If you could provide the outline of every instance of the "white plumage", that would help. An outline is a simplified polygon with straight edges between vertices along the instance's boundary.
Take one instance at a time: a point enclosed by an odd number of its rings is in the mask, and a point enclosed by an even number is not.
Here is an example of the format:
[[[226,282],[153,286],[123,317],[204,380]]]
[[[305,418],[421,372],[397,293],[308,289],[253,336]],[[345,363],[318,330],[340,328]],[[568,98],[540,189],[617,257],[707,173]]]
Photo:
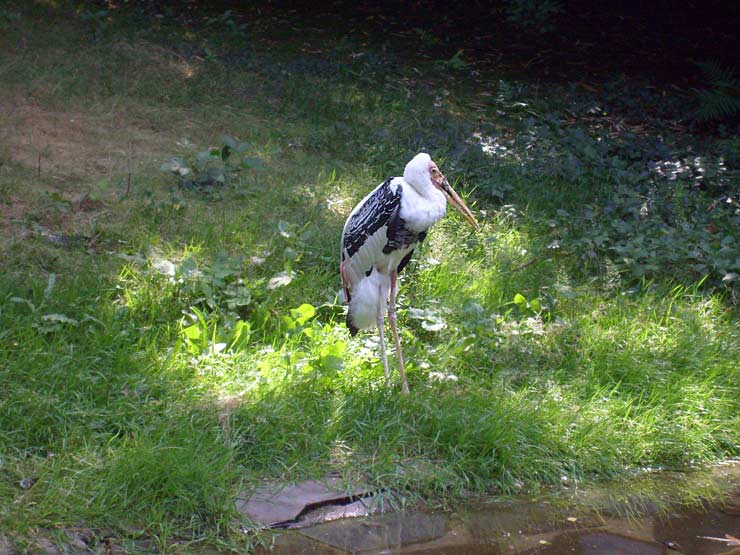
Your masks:
[[[477,230],[478,225],[467,206],[454,191],[427,153],[419,153],[407,164],[402,177],[389,178],[367,195],[352,211],[344,227],[342,239],[340,271],[348,305],[347,324],[353,336],[359,329],[368,329],[377,324],[379,330],[382,362],[387,381],[389,377],[383,326],[387,310],[393,333],[402,381],[402,393],[409,393],[396,324],[395,301],[398,274],[405,267],[417,245],[423,241],[429,228],[445,214],[447,201],[454,205]]]

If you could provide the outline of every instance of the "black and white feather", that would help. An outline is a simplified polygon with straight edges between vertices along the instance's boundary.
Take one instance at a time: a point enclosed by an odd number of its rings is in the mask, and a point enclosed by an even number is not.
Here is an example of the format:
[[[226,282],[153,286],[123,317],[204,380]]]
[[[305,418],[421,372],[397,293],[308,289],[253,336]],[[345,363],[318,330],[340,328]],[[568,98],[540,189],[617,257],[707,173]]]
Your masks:
[[[346,299],[348,304],[347,324],[353,336],[358,330],[372,328],[378,322],[378,310],[386,310],[391,273],[403,270],[417,245],[425,239],[428,228],[445,214],[446,198],[442,192],[432,186],[429,180],[429,166],[432,158],[423,153],[416,156],[407,166],[403,177],[388,178],[362,200],[351,213],[345,225],[342,237],[341,271]],[[430,186],[422,188],[424,175]]]
[[[464,201],[457,195],[428,154],[420,153],[406,165],[403,176],[387,179],[366,196],[350,213],[342,234],[340,268],[345,297],[348,303],[347,324],[353,336],[361,329],[367,329],[377,325],[379,334],[381,358],[387,383],[389,374],[384,335],[384,316],[387,311],[393,335],[402,383],[402,393],[408,394],[409,390],[405,372],[396,321],[395,301],[398,274],[407,265],[415,249],[424,239],[429,228],[445,214],[448,201],[477,229],[478,225]]]

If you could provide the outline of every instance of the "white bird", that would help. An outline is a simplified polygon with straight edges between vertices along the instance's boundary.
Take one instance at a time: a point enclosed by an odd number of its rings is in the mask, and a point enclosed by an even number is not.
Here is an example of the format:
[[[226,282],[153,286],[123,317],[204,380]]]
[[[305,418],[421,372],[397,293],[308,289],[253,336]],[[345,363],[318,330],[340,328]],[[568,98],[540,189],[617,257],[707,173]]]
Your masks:
[[[454,206],[477,231],[479,226],[466,204],[453,189],[427,153],[418,153],[406,166],[402,177],[389,178],[373,190],[352,210],[344,227],[342,237],[340,270],[348,309],[346,322],[352,336],[360,330],[378,326],[382,361],[387,385],[390,375],[387,361],[384,331],[384,319],[387,311],[395,344],[403,395],[409,392],[398,334],[395,301],[397,290],[397,277],[409,261],[414,250],[425,238],[430,227],[445,215],[447,202]]]

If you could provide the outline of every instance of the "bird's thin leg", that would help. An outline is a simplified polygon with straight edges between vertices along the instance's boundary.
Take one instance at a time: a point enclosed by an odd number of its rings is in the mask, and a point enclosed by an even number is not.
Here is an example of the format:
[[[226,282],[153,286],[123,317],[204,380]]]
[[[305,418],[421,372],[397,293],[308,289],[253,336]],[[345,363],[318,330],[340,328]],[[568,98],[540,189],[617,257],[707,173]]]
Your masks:
[[[388,311],[388,315],[390,322],[393,336],[395,344],[399,367],[399,371],[402,381],[402,394],[407,395],[409,394],[409,390],[404,365],[403,358],[397,327],[397,321],[395,301],[397,290],[397,274],[394,270],[391,274],[390,299]]]
[[[384,331],[384,310],[385,312],[384,303],[384,292],[381,286],[377,310],[377,323],[379,334],[381,356],[385,377],[386,387],[389,387],[390,383],[390,375],[387,358]]]

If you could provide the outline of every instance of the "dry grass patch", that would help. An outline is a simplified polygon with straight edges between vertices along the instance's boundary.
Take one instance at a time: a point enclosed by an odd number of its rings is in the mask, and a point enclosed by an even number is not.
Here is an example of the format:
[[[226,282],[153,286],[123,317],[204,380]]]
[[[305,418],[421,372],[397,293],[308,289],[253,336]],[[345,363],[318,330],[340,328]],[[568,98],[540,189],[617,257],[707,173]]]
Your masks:
[[[126,174],[133,171],[142,164],[161,158],[170,139],[143,122],[133,121],[124,113],[117,111],[99,114],[65,111],[51,111],[30,100],[17,97],[11,101],[0,104],[0,143],[12,160],[36,172],[36,177],[40,175],[66,179],[73,178],[83,181],[105,178],[111,178],[117,174]]]

